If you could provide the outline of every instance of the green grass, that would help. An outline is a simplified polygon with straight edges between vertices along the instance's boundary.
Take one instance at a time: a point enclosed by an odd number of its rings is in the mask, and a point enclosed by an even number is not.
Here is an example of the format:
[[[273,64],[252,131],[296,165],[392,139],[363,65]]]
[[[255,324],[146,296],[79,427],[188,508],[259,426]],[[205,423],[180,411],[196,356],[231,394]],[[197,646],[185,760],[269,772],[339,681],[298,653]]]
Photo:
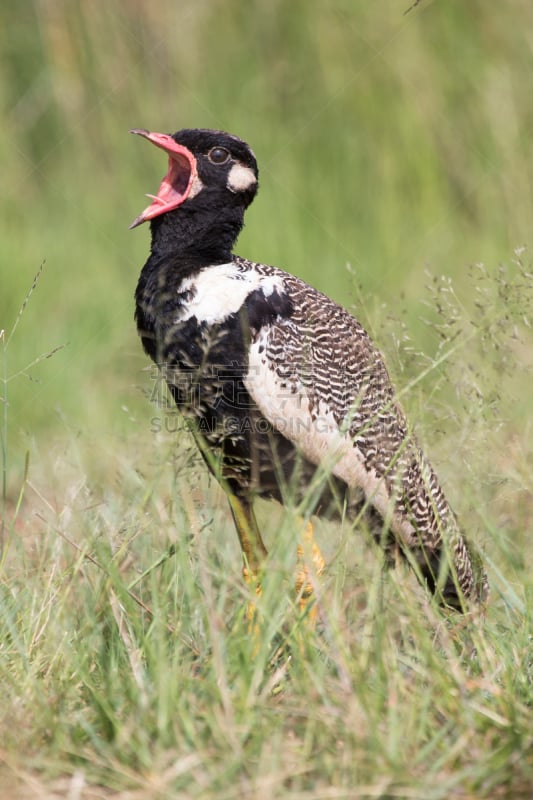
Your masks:
[[[531,702],[532,698],[531,587],[520,584],[526,572],[493,532],[486,546],[497,565],[490,569],[494,596],[485,619],[443,618],[405,571],[383,574],[380,560],[354,531],[323,525],[317,530],[332,560],[319,594],[320,624],[316,633],[303,624],[291,598],[291,566],[296,528],[290,515],[281,520],[259,606],[263,621],[257,646],[249,635],[244,613],[247,597],[238,567],[239,555],[231,525],[215,487],[209,488],[192,452],[182,446],[178,458],[167,441],[142,476],[135,469],[139,450],[123,444],[121,456],[109,459],[122,481],[89,482],[83,468],[83,446],[67,454],[71,462],[56,479],[69,492],[54,509],[50,497],[36,498],[37,485],[27,487],[34,516],[12,532],[5,558],[1,604],[2,636],[2,779],[15,787],[12,797],[68,795],[76,779],[91,787],[86,796],[108,796],[104,786],[124,797],[418,797],[423,798],[529,796],[532,776]],[[272,515],[265,503],[260,510],[264,524]],[[266,530],[272,540],[276,529],[271,521]]]
[[[2,798],[350,798],[529,798],[533,790],[533,642],[531,401],[533,270],[528,250],[533,213],[530,3],[433,0],[403,15],[410,2],[307,2],[89,3],[5,3],[0,12],[0,79],[2,179],[1,214],[0,344],[3,543],[0,596],[0,784]],[[159,153],[126,133],[133,126],[166,131],[193,125],[225,128],[248,139],[260,160],[261,191],[248,216],[237,252],[289,268],[355,311],[383,350],[407,412],[434,463],[465,531],[482,548],[493,593],[484,619],[441,615],[405,570],[384,573],[379,555],[350,525],[316,523],[317,536],[330,564],[318,593],[320,624],[314,632],[300,618],[291,590],[298,526],[292,513],[262,502],[257,512],[272,554],[261,599],[261,637],[253,642],[244,616],[249,593],[241,577],[238,545],[223,495],[209,480],[188,436],[148,400],[155,382],[134,331],[132,294],[148,245],[148,232],[126,230],[165,170]]]

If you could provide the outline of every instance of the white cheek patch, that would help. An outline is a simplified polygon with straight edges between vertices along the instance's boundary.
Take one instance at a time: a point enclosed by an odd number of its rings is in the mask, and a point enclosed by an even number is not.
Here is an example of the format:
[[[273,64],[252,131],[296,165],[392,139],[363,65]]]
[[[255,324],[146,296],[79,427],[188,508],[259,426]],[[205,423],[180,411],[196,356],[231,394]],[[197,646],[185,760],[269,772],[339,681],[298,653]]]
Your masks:
[[[232,167],[229,172],[227,181],[227,185],[230,190],[235,193],[249,189],[253,185],[258,181],[253,171],[249,168],[240,163],[236,163]]]

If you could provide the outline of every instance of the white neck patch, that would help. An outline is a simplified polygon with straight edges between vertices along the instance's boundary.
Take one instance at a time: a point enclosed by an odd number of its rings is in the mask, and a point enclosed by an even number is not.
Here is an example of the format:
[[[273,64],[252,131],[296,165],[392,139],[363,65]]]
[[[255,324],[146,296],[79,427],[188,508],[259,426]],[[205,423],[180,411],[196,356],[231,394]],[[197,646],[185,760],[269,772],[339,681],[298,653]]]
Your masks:
[[[197,274],[182,281],[178,288],[179,294],[191,291],[193,296],[180,311],[175,321],[180,322],[196,317],[199,323],[213,324],[222,322],[230,316],[238,312],[253,291],[260,289],[267,298],[276,290],[284,293],[284,287],[280,277],[262,275],[252,268],[244,271],[233,262],[205,267]]]

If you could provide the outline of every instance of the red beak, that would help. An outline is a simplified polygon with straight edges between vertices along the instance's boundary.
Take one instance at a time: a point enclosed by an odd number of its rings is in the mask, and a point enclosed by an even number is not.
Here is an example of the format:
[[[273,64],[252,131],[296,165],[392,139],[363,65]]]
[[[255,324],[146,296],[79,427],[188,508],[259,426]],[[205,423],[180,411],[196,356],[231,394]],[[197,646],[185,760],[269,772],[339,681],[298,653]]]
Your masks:
[[[133,228],[144,222],[176,208],[187,199],[193,182],[197,174],[197,166],[195,157],[187,148],[176,143],[170,135],[152,132],[142,129],[134,129],[129,132],[142,136],[167,153],[169,157],[168,166],[168,171],[159,188],[157,195],[146,195],[154,201],[135,219],[129,228]]]

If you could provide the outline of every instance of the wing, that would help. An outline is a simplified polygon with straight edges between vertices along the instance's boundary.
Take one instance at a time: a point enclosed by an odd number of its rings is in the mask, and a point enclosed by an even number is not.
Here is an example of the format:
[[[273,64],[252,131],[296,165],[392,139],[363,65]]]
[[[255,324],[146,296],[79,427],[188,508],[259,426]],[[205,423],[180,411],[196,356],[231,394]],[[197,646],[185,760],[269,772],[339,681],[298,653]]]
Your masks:
[[[251,344],[246,388],[268,421],[297,447],[310,462],[329,468],[351,488],[362,488],[369,501],[386,517],[390,512],[392,496],[398,493],[398,466],[409,446],[404,417],[395,401],[390,381],[382,360],[365,331],[353,317],[330,300],[298,280],[286,277],[285,287],[291,301],[292,314],[262,328]],[[398,518],[397,531],[409,540],[413,533],[413,526]]]
[[[317,465],[323,465],[352,489],[363,489],[368,502],[375,508],[401,542],[414,553],[429,581],[435,583],[444,535],[447,540],[462,588],[466,595],[471,593],[475,578],[469,550],[432,468],[409,431],[404,415],[397,401],[383,360],[364,329],[346,310],[298,279],[284,274],[284,286],[292,305],[292,313],[258,330],[251,343],[246,388],[266,419],[301,451],[305,458]],[[453,580],[446,588],[453,594]]]

